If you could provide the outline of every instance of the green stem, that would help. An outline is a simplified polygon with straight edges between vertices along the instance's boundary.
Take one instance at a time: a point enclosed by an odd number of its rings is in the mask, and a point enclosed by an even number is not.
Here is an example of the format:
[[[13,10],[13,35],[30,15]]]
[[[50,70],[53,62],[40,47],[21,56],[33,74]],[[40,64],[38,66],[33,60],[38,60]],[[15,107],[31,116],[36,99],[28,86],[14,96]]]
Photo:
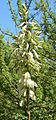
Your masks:
[[[29,89],[27,87],[27,102],[26,104],[27,108],[27,112],[29,109]]]
[[[29,105],[29,88],[27,88],[27,106],[26,104],[27,108],[28,118],[28,120],[30,120],[30,116]]]

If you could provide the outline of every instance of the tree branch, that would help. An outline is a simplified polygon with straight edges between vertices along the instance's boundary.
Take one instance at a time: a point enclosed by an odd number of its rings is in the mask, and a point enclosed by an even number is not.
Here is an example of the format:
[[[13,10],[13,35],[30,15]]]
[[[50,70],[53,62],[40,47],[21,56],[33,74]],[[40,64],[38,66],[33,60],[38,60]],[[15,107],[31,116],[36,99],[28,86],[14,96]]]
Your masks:
[[[14,84],[9,81],[7,77],[3,74],[3,75],[7,80],[11,86],[13,88],[14,88],[17,93],[19,93],[19,92],[14,85]]]
[[[8,0],[8,2],[10,10],[12,17],[13,20],[15,24],[15,27],[16,29],[18,25],[17,24],[17,16],[14,9],[13,8],[11,1],[13,0]],[[17,33],[17,28],[16,30]]]
[[[17,39],[19,37],[15,35],[11,32],[3,31],[0,27],[0,32],[5,35],[8,36],[9,36],[14,39]]]
[[[27,8],[27,0],[25,0],[25,4]]]
[[[5,35],[10,36],[12,36],[14,34],[3,31],[0,27],[0,32]]]
[[[27,7],[27,10],[29,10],[32,0],[29,0],[29,3]]]

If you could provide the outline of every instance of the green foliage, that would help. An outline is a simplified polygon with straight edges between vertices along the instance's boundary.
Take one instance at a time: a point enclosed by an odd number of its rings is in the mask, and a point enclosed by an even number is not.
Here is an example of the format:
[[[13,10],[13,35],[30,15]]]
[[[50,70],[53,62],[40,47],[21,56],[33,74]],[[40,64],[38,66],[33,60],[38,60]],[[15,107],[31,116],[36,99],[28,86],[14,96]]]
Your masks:
[[[32,1],[32,0],[29,1],[25,0],[25,4],[22,4],[22,1],[20,0],[17,1],[17,5],[20,18],[19,21],[19,25],[17,20],[18,18],[15,13],[15,12],[12,7],[12,1],[10,0],[8,0],[13,21],[14,21],[17,28],[20,32],[16,35],[13,34],[8,32],[4,32],[0,29],[2,33],[0,36],[0,120],[27,120],[28,118],[28,113],[27,115],[28,110],[30,111],[31,115],[31,120],[56,120],[56,113],[55,115],[56,109],[56,60],[56,31],[55,27],[56,27],[55,19],[56,21],[55,12],[51,10],[53,9],[49,9],[49,4],[47,1],[41,0],[38,3],[37,0],[34,0],[34,12],[35,10],[38,11],[39,9],[42,14],[41,15],[42,21],[38,24],[37,20],[35,18],[35,12],[33,15],[33,17],[32,17],[30,9]],[[14,41],[13,43],[4,42],[4,37],[5,35],[8,35],[15,40]],[[33,18],[34,20],[31,19]]]

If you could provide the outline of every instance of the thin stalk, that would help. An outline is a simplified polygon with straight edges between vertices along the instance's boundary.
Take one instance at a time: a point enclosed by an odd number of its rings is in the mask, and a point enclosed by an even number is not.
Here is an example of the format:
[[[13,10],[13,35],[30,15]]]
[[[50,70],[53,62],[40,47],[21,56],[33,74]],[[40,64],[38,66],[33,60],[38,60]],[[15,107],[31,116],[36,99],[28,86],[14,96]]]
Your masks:
[[[27,103],[26,103],[28,116],[28,120],[30,120],[30,116],[29,105],[29,89],[27,87]]]
[[[30,120],[30,110],[28,113],[28,120]]]

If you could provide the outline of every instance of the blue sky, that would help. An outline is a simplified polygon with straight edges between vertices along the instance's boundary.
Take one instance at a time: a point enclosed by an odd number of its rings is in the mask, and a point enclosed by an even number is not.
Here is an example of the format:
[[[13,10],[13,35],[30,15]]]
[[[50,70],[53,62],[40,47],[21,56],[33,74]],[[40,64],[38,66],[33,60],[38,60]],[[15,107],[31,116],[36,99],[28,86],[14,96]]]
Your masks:
[[[8,3],[7,0],[0,0],[0,25],[2,28],[2,29],[6,30],[7,29],[12,30],[10,31],[15,32],[15,29],[14,24],[12,20],[11,15],[9,9]],[[14,1],[15,1],[16,0],[14,0]]]
[[[6,30],[9,29],[10,31],[15,32],[15,27],[13,22],[11,16],[9,9],[8,2],[7,0],[0,0],[0,27],[1,25],[2,29]],[[16,8],[15,5],[16,7],[15,1],[18,1],[16,0],[12,0],[13,2],[14,7]],[[48,0],[51,1],[51,6],[53,7],[53,4],[54,0]],[[53,9],[54,9],[55,8],[53,8]]]

